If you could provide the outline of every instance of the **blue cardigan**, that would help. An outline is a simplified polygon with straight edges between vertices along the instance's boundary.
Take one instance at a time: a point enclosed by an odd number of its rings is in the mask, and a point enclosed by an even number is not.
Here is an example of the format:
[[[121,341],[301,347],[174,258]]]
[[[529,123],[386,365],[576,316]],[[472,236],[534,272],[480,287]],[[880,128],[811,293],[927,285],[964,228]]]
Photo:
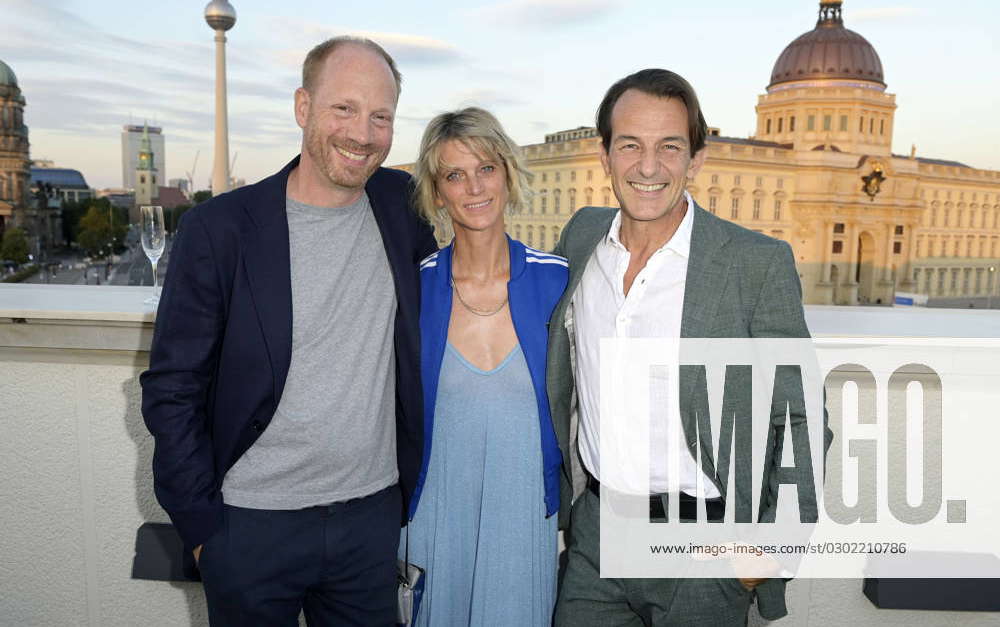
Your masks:
[[[515,330],[526,360],[537,402],[540,427],[546,513],[549,517],[559,510],[559,476],[562,459],[552,421],[546,389],[546,365],[548,322],[552,312],[564,290],[568,279],[568,264],[565,258],[532,249],[508,237],[510,268],[508,287],[509,305]],[[447,341],[447,333],[452,309],[451,264],[453,244],[424,259],[420,264],[421,296],[420,330],[421,334],[421,373],[423,385],[424,417],[424,442],[422,463],[409,510],[410,520],[414,516],[425,481],[430,459],[436,399],[439,377]]]

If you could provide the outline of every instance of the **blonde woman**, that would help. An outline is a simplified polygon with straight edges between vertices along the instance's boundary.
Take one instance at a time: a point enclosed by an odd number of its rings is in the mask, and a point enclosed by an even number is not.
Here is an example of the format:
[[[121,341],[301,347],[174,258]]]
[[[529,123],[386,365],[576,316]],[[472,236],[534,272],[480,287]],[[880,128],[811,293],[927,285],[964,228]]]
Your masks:
[[[427,219],[449,220],[456,236],[450,245],[421,261],[421,355],[425,416],[423,463],[409,511],[409,561],[426,569],[425,593],[417,616],[417,625],[446,626],[485,625],[549,626],[555,600],[557,560],[556,513],[559,506],[560,451],[554,434],[545,387],[546,323],[567,282],[568,266],[564,258],[529,248],[505,235],[504,214],[521,209],[526,201],[528,176],[517,147],[490,113],[475,107],[438,115],[425,129],[416,170],[416,204]]]

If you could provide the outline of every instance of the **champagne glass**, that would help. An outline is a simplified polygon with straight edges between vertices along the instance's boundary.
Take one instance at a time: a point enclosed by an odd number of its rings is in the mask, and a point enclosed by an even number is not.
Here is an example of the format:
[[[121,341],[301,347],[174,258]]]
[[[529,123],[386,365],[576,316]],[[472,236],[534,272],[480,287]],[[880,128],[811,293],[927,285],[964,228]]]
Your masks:
[[[141,240],[143,249],[152,266],[153,280],[153,294],[143,302],[148,305],[157,305],[159,301],[157,271],[157,264],[164,251],[165,239],[164,217],[161,206],[143,206],[140,208],[141,214]]]

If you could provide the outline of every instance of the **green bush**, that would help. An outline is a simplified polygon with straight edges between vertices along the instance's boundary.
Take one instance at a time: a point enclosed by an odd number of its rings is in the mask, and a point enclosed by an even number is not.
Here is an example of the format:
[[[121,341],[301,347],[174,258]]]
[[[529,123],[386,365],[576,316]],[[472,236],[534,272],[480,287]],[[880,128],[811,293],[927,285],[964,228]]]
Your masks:
[[[11,260],[18,264],[22,264],[28,261],[29,249],[27,238],[23,230],[19,228],[10,228],[5,231],[0,246],[0,260]]]
[[[21,282],[29,278],[39,272],[40,268],[37,264],[33,264],[22,268],[20,270],[9,276],[4,278],[1,282],[8,283],[16,283]]]

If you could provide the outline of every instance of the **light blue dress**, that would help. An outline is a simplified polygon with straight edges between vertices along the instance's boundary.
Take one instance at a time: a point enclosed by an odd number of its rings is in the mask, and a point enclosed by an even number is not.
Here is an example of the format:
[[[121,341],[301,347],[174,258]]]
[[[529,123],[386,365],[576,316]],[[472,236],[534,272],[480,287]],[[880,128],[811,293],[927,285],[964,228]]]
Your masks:
[[[423,627],[496,626],[549,627],[556,596],[557,547],[556,515],[546,519],[538,411],[528,367],[519,344],[494,370],[484,371],[471,364],[449,343],[443,358],[435,407],[431,454],[424,488],[409,533],[411,562],[426,569],[426,585],[416,624]],[[400,556],[404,551],[405,534],[400,541]]]

